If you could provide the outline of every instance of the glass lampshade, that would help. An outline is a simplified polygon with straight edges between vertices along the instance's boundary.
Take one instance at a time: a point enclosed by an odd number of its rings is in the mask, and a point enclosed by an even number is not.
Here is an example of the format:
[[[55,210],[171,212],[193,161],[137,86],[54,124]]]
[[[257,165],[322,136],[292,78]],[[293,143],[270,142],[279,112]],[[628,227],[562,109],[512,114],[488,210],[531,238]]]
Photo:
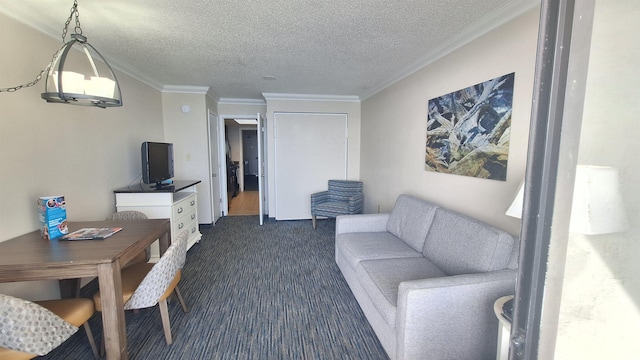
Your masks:
[[[104,108],[122,106],[122,101],[120,88],[114,73],[106,61],[95,48],[88,43],[86,37],[79,34],[71,34],[72,38],[58,53],[48,72],[45,82],[45,92],[40,96],[48,102],[65,103],[77,105],[95,106]]]

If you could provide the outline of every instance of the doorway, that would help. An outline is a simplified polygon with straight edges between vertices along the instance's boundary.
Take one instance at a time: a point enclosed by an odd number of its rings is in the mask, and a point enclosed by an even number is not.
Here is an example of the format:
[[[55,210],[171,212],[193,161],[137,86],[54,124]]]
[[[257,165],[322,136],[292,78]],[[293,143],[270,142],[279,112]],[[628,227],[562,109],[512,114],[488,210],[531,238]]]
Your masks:
[[[227,216],[237,216],[260,215],[260,209],[259,205],[258,170],[259,165],[258,152],[258,127],[255,119],[243,119],[229,118],[225,117],[224,122],[225,139],[227,144],[227,150],[229,161],[227,177],[231,176],[233,179],[228,181],[237,191],[229,192],[227,199]]]
[[[242,165],[243,177],[243,187],[244,191],[258,191],[258,148],[257,129],[253,130],[249,129],[241,129],[242,137],[243,161]]]

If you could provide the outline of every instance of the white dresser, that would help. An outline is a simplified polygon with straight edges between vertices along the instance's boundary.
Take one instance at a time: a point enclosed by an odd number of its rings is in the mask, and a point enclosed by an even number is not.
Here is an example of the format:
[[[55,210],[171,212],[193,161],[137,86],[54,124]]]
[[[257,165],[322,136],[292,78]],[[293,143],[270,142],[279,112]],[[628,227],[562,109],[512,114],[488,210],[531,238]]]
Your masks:
[[[130,210],[140,211],[150,218],[169,218],[171,223],[171,235],[173,240],[181,231],[189,230],[188,249],[200,240],[202,235],[199,230],[197,208],[197,195],[196,186],[200,181],[174,181],[173,185],[158,189],[145,185],[138,184],[115,190],[116,202],[116,208],[118,212]],[[156,262],[159,257],[159,249],[156,241],[151,248],[151,261]]]

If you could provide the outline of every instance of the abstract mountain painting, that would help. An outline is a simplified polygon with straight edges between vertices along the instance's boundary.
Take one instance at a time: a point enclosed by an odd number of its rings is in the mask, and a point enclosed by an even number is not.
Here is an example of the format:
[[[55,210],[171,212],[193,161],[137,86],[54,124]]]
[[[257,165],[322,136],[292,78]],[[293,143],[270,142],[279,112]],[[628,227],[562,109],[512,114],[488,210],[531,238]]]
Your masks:
[[[429,100],[426,139],[425,170],[429,171],[506,181],[515,73],[511,73]]]

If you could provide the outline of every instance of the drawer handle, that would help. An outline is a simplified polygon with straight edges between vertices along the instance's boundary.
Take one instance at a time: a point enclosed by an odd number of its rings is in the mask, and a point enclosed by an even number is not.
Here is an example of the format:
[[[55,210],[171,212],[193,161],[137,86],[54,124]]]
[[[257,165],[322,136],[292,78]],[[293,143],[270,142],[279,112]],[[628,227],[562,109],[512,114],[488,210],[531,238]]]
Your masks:
[[[195,200],[191,200],[190,204],[191,206],[195,205]]]
[[[191,230],[191,233],[195,233],[196,232],[196,228],[194,226]]]
[[[178,229],[182,229],[184,226],[185,225],[181,222],[178,226]]]
[[[183,208],[181,207],[180,206],[177,210],[178,215],[179,214],[183,212]]]
[[[192,220],[195,219],[196,215],[194,214],[192,214],[191,217]]]

